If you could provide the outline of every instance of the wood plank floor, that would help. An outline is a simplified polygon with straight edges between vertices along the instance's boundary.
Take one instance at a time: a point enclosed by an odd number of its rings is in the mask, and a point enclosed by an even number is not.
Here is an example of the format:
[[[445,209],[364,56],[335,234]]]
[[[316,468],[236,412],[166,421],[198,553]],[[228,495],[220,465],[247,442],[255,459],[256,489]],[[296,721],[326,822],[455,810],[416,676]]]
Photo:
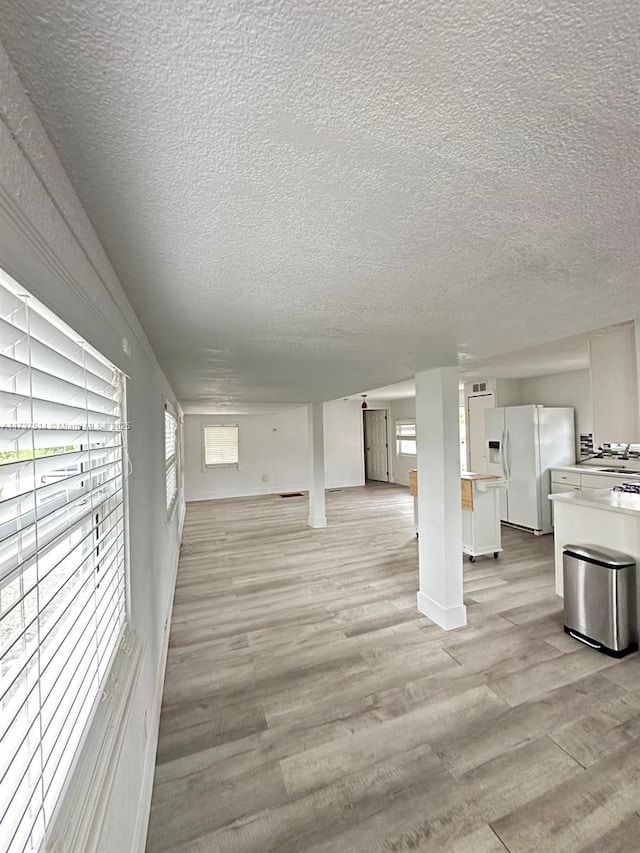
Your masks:
[[[417,556],[411,501],[406,489],[382,484],[328,493],[328,529],[308,529],[306,498],[265,497],[189,504],[171,630],[147,853],[385,853],[416,850],[455,853],[547,853],[638,851],[640,847],[640,656],[614,661],[577,643],[562,632],[561,602],[553,593],[553,539],[505,529],[501,560],[482,558],[464,565],[469,626],[446,634],[416,612]]]

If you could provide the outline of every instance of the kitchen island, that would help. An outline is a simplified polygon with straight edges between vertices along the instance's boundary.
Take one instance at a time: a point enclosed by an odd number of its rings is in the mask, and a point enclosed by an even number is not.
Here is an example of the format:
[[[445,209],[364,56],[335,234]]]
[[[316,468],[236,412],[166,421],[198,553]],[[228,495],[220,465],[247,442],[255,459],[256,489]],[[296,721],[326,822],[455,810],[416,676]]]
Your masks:
[[[609,489],[590,489],[549,495],[554,507],[555,583],[556,593],[563,597],[563,549],[568,544],[598,546],[613,549],[631,555],[640,566],[640,495],[613,491]]]

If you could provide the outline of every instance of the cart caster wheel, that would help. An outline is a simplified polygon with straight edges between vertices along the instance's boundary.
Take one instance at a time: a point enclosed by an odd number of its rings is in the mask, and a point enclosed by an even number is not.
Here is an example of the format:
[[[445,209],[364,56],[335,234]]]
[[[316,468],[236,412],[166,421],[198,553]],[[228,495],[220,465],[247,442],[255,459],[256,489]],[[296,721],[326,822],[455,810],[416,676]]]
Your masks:
[[[499,552],[494,552],[493,556],[494,560],[497,560],[499,556]]]
[[[476,557],[471,555],[469,557],[469,562],[474,563],[475,563],[476,559]]]

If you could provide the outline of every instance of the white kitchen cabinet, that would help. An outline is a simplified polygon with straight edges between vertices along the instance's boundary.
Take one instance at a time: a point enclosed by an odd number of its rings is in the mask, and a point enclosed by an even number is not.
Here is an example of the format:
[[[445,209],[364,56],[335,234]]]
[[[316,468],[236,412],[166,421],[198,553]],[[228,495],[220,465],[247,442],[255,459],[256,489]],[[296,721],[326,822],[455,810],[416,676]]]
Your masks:
[[[563,550],[569,544],[608,548],[631,555],[640,565],[640,496],[620,493],[586,489],[576,492],[554,496],[555,534],[554,540],[556,592],[560,597],[564,595],[563,572]]]
[[[569,468],[551,469],[550,474],[551,485],[566,486],[566,491],[570,491],[571,487],[600,489],[607,488],[640,478],[640,470],[630,469],[624,473],[599,473],[596,469],[585,466],[581,471],[578,467]],[[554,493],[558,493],[559,489],[556,489]],[[605,462],[602,467],[607,467]]]
[[[552,469],[551,472],[551,483],[560,485],[565,484],[569,486],[574,486],[581,487],[581,472],[567,471]]]
[[[563,483],[551,482],[551,494],[555,494],[568,492],[573,491],[580,491],[581,489],[580,485],[574,485]]]
[[[637,479],[640,475],[639,471],[631,469],[626,473],[615,474],[597,473],[593,468],[590,472],[587,466],[582,469],[551,469],[550,475],[552,495],[584,490],[603,489],[610,489],[627,481]],[[553,501],[552,503],[552,521],[553,519]],[[607,466],[605,460],[602,466]]]

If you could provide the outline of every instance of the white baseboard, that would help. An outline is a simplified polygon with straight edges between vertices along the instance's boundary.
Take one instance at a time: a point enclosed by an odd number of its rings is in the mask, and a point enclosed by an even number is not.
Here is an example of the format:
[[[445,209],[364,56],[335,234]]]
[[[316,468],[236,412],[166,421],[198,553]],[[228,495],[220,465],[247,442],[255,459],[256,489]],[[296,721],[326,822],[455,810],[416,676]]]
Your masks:
[[[172,591],[165,623],[165,629],[162,644],[161,657],[156,677],[156,685],[152,708],[152,714],[149,724],[149,734],[144,762],[143,778],[131,849],[131,853],[145,853],[153,788],[161,711],[166,667],[168,653],[171,621],[176,585],[180,554],[178,550],[172,585]],[[178,542],[182,542],[182,533],[184,522],[184,511],[179,521]]]
[[[186,500],[187,503],[202,501],[224,499],[228,499],[269,495],[276,495],[282,493],[296,492],[300,491],[306,493],[308,489],[308,485],[292,484],[294,485],[276,486],[268,486],[264,488],[258,488],[251,490],[236,490],[199,492],[187,495]],[[365,482],[350,483],[338,482],[327,482],[324,490],[355,488],[359,486],[363,486]]]
[[[462,605],[446,608],[439,604],[422,592],[418,590],[417,595],[417,610],[445,630],[451,630],[465,626],[467,622],[466,606]]]
[[[276,487],[270,486],[249,490],[234,490],[196,493],[188,495],[186,499],[187,503],[212,500],[227,499],[273,495],[284,493],[301,491],[305,493],[307,486],[293,485],[292,486]]]

